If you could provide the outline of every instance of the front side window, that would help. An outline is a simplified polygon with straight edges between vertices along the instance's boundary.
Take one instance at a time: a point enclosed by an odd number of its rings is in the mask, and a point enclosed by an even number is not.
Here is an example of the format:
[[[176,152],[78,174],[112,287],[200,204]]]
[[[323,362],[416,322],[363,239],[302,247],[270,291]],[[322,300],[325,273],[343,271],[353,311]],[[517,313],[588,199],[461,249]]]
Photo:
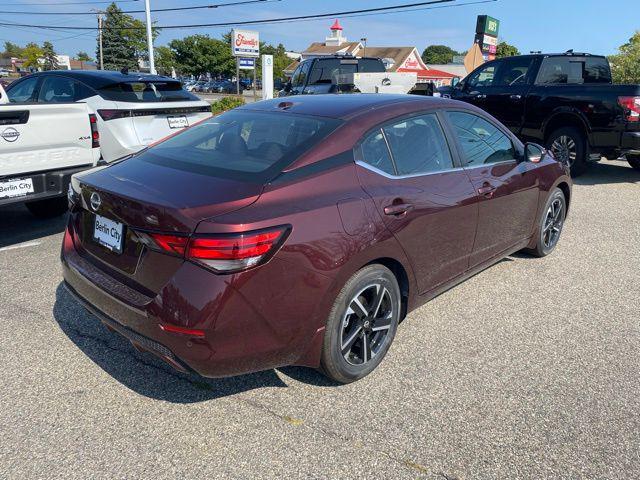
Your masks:
[[[310,66],[311,62],[303,62],[294,73],[293,78],[292,85],[296,87],[301,86],[305,84],[306,79]]]
[[[467,83],[468,86],[473,88],[480,87],[493,86],[494,79],[496,71],[496,67],[495,64],[490,64],[481,68],[474,73],[472,73]]]
[[[38,77],[32,77],[22,81],[18,83],[7,91],[7,95],[11,103],[16,103],[29,102],[33,100],[34,91],[38,81]]]
[[[200,100],[196,96],[185,90],[180,82],[174,81],[133,81],[113,84],[100,88],[98,91],[101,97],[107,100],[138,103],[153,102],[160,102],[189,101]],[[200,85],[204,85],[205,82],[201,82]]]
[[[436,172],[453,168],[452,158],[442,129],[435,114],[427,114],[411,118],[389,125],[383,128],[399,175],[411,175]]]
[[[44,80],[39,90],[38,102],[43,103],[61,103],[78,101],[89,97],[95,95],[89,88],[78,82],[70,78],[55,76],[47,76]]]
[[[516,155],[511,140],[495,126],[479,116],[464,112],[448,112],[449,118],[462,149],[464,166],[472,167],[515,159]]]
[[[341,120],[292,114],[248,111],[230,111],[191,128],[153,147],[138,157],[134,157],[130,161],[143,161],[168,167],[216,177],[236,179],[244,181],[262,183],[274,177],[287,165],[304,152],[314,146],[342,123]]]

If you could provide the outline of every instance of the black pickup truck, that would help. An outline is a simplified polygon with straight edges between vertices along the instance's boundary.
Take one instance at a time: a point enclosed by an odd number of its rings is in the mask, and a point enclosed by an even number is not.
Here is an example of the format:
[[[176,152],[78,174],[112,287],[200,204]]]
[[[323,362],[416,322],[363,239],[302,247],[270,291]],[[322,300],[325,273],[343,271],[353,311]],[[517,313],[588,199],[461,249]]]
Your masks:
[[[583,173],[590,161],[598,161],[601,157],[616,158],[624,155],[632,167],[640,170],[640,85],[612,85],[610,66],[606,57],[568,51],[563,54],[537,54],[508,57],[484,63],[454,87],[447,90],[442,95],[475,104],[497,118],[522,139],[546,145],[560,159],[569,163],[574,176]]]

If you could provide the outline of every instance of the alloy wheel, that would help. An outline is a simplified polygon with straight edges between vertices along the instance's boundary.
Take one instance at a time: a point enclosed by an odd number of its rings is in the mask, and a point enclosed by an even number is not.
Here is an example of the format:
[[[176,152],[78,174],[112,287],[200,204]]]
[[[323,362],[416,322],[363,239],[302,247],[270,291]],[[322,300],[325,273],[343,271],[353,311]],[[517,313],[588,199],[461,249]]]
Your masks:
[[[544,247],[547,249],[553,248],[558,241],[564,220],[564,206],[562,201],[558,197],[552,201],[552,202],[547,211],[543,226],[543,238]]]
[[[376,283],[367,286],[352,298],[342,320],[342,327],[340,335],[341,354],[350,365],[362,365],[369,362],[384,350],[389,339],[389,333],[394,313],[394,307],[389,290],[382,284]]]
[[[551,150],[555,157],[562,162],[570,166],[571,166],[575,163],[577,156],[577,146],[573,138],[566,135],[561,135],[555,139],[551,146]]]

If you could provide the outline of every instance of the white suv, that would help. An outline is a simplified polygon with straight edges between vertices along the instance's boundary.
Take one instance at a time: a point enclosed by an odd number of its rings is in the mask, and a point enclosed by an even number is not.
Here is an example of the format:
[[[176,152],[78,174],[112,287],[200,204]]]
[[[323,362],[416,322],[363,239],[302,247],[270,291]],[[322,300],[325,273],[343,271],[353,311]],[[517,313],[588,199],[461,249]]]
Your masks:
[[[91,111],[96,112],[102,159],[109,162],[138,151],[179,130],[211,116],[210,104],[183,89],[181,82],[171,78],[154,75],[108,71],[63,70],[59,71],[38,72],[14,82],[6,89],[10,103],[58,103],[85,102]]]

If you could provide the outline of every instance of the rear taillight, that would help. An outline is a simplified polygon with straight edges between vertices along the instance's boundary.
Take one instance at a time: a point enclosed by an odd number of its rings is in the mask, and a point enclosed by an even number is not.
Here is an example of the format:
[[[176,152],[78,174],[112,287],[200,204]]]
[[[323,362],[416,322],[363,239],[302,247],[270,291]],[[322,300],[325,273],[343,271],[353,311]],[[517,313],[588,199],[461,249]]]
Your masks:
[[[92,148],[96,148],[100,147],[100,138],[97,125],[97,118],[95,114],[89,114],[89,118],[91,131],[92,144]]]
[[[121,118],[126,118],[131,116],[131,110],[109,109],[98,109],[98,113],[104,121],[108,121]]]
[[[618,97],[618,103],[623,107],[624,111],[625,120],[629,122],[640,122],[640,97],[634,96],[625,96],[623,97]]]
[[[142,234],[141,238],[146,238],[145,243],[152,248],[174,255],[182,256],[186,259],[203,265],[217,272],[228,273],[242,271],[263,264],[271,258],[282,244],[290,230],[288,225],[268,229],[234,234],[202,235],[191,237],[154,233]]]

